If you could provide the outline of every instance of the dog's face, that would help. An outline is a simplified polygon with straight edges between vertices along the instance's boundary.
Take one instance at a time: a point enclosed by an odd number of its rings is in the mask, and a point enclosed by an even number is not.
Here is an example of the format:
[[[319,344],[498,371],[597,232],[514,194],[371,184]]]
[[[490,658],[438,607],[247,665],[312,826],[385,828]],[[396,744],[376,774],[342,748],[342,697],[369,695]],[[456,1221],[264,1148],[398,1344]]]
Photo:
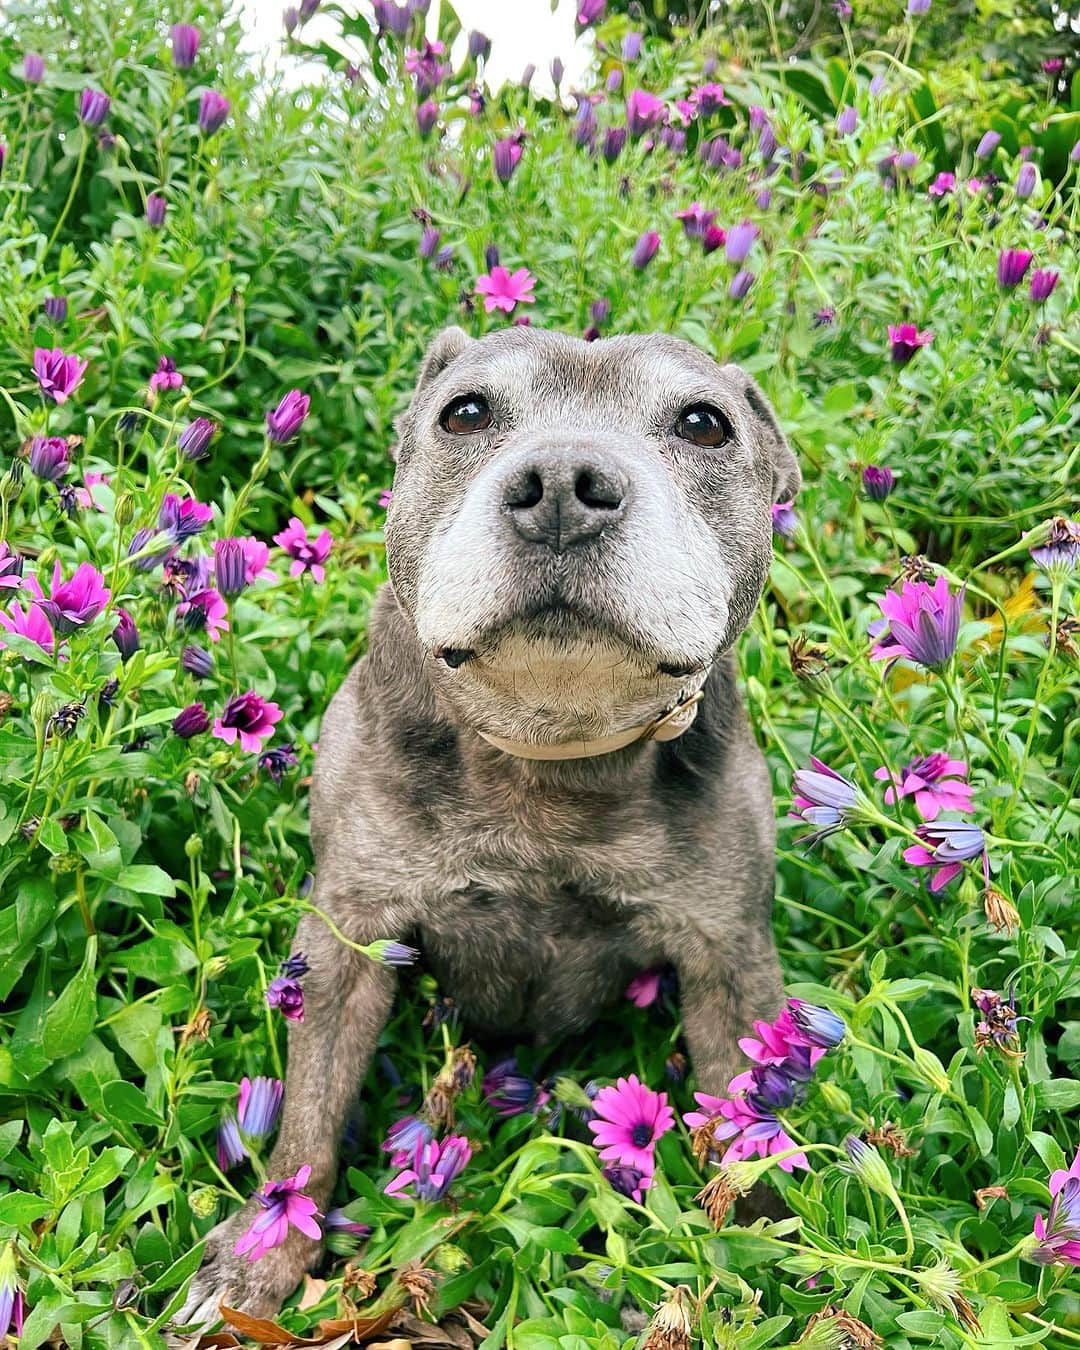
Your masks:
[[[799,469],[757,385],[736,366],[721,367],[685,341],[656,333],[589,342],[532,328],[509,327],[475,341],[456,328],[441,333],[427,354],[412,403],[400,421],[398,462],[387,526],[388,566],[395,592],[428,655],[436,688],[463,720],[477,729],[534,743],[603,735],[646,721],[702,674],[746,626],[763,587],[772,555],[770,505],[795,494]]]

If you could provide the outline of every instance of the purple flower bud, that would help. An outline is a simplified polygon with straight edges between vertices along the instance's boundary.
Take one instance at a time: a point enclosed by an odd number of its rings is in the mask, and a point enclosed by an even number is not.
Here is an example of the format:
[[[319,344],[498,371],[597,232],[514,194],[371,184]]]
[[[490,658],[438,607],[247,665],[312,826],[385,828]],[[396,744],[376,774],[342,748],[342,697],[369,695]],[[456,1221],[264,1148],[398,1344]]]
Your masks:
[[[627,130],[623,127],[614,127],[606,130],[604,134],[601,151],[603,157],[608,164],[614,163],[621,153],[625,145],[627,137]]]
[[[493,158],[495,174],[500,182],[507,183],[510,179],[522,156],[523,150],[520,136],[514,135],[507,138],[497,140],[493,148]]]
[[[1037,269],[1032,272],[1030,280],[1030,293],[1032,301],[1039,303],[1046,300],[1053,291],[1059,280],[1059,274],[1056,270],[1046,269]]]
[[[908,171],[915,167],[919,161],[919,155],[915,152],[910,150],[900,151],[896,158],[896,166],[902,170]]]
[[[1024,162],[1018,172],[1015,190],[1016,195],[1018,199],[1025,200],[1031,196],[1037,186],[1038,178],[1038,170],[1032,162]]]
[[[631,255],[632,265],[638,270],[642,270],[650,263],[657,253],[660,242],[660,235],[654,231],[646,231],[638,238]]]
[[[315,14],[319,8],[320,0],[301,0],[299,7],[299,11],[301,23],[305,22]]]
[[[440,248],[435,256],[434,262],[437,269],[443,272],[449,273],[453,270],[454,262],[454,253],[451,245],[445,245]]]
[[[373,959],[382,964],[390,966],[410,966],[414,964],[420,953],[417,949],[397,941],[389,940],[379,940],[370,944],[370,952]]]
[[[556,56],[552,60],[550,67],[551,79],[557,91],[560,88],[565,74],[565,67],[563,62],[560,57]]]
[[[431,258],[438,247],[441,237],[441,232],[433,226],[426,226],[422,232],[418,248],[420,256],[424,258]]]
[[[594,22],[602,15],[606,5],[606,0],[579,0],[577,18],[578,25],[584,27]]]
[[[111,637],[120,654],[122,661],[126,662],[139,650],[140,642],[138,631],[135,623],[130,613],[122,607],[117,607],[118,621],[112,632]]]
[[[595,326],[590,326],[584,330],[582,336],[584,341],[588,343],[598,340],[602,335],[599,329]]]
[[[231,105],[228,99],[215,90],[207,89],[201,97],[197,122],[198,127],[204,136],[213,135],[225,122],[229,114]]]
[[[194,419],[181,433],[178,439],[178,448],[188,459],[197,462],[208,457],[208,446],[217,429],[216,424],[206,417],[201,416]]]
[[[233,598],[241,593],[247,585],[246,568],[246,555],[242,540],[238,538],[217,539],[213,544],[214,562],[214,571],[217,590],[227,599]]]
[[[721,227],[709,223],[702,234],[702,244],[703,252],[707,255],[715,251],[726,243],[726,233]]]
[[[468,42],[468,55],[474,61],[486,61],[490,55],[491,47],[491,41],[484,33],[478,30],[473,30],[469,33]]]
[[[606,297],[601,297],[591,303],[590,308],[590,315],[593,321],[597,325],[601,325],[609,318],[611,307],[610,301]]]
[[[291,36],[299,24],[299,10],[294,6],[289,6],[283,10],[282,17],[283,26],[287,35]]]
[[[643,33],[635,31],[625,34],[622,43],[621,52],[623,60],[627,62],[635,62],[640,56],[643,43]]]
[[[55,323],[59,324],[66,321],[68,310],[68,302],[66,296],[50,296],[45,298],[42,308],[46,316]]]
[[[907,13],[914,16],[926,14],[929,10],[931,5],[931,0],[908,0]]]
[[[754,273],[746,269],[740,269],[733,278],[729,287],[729,294],[732,299],[740,300],[746,296],[755,279]]]
[[[282,398],[276,408],[266,413],[266,420],[269,438],[276,443],[283,444],[293,439],[298,433],[307,417],[310,405],[310,397],[293,388]]]
[[[494,243],[489,243],[485,246],[484,255],[486,268],[489,273],[496,267],[499,266],[500,260],[499,250]]]
[[[42,481],[57,482],[69,469],[67,440],[62,437],[39,437],[32,438],[29,454],[29,466],[33,474]]]
[[[277,976],[269,983],[266,993],[267,1004],[273,1008],[278,1008],[287,1020],[300,1022],[304,1020],[304,996],[302,987],[296,979],[285,976]]]
[[[201,40],[200,29],[188,24],[176,24],[171,29],[172,58],[174,66],[180,70],[190,69],[194,64]]]
[[[994,130],[988,130],[982,136],[975,150],[975,158],[980,159],[986,159],[991,156],[1001,141],[1001,134]]]
[[[209,651],[194,645],[184,646],[181,657],[181,665],[184,670],[198,679],[208,678],[213,672],[213,659]]]
[[[997,266],[997,280],[1002,289],[1013,289],[1022,281],[1033,259],[1033,252],[1022,249],[1005,249],[1000,251]]]
[[[45,69],[45,62],[43,57],[36,53],[29,52],[24,55],[22,77],[26,83],[35,85],[40,84],[44,77]]]
[[[729,261],[737,264],[745,261],[760,231],[751,221],[744,221],[728,230],[726,241],[726,255]]]
[[[876,98],[881,96],[887,89],[887,82],[886,77],[882,74],[878,72],[871,80],[869,86],[870,95]]]
[[[79,118],[85,126],[97,126],[104,122],[109,112],[112,100],[102,92],[88,87],[83,90],[80,98],[79,109]]]
[[[439,110],[437,103],[429,98],[418,106],[416,112],[416,120],[421,137],[426,138],[430,133],[437,122]]]
[[[853,106],[849,105],[842,110],[837,119],[836,126],[838,132],[843,135],[850,135],[855,131],[858,124],[858,116],[857,111]]]
[[[523,72],[519,83],[522,90],[528,91],[530,87],[536,71],[536,65],[530,62],[525,68]]]
[[[605,81],[605,89],[610,94],[614,94],[618,92],[622,85],[623,79],[623,70],[619,67],[613,67],[609,72]]]
[[[148,195],[146,203],[146,221],[151,228],[160,228],[164,222],[167,206],[165,196],[155,192]]]
[[[862,472],[862,480],[864,488],[870,498],[877,501],[884,501],[892,492],[895,482],[894,474],[888,467],[872,465],[867,465]]]
[[[768,188],[762,188],[756,195],[755,201],[760,210],[768,210],[771,205],[772,197],[772,190]]]
[[[210,729],[210,720],[204,706],[200,701],[189,705],[182,710],[174,720],[172,725],[174,733],[182,739],[190,739],[197,735],[203,734]]]
[[[1069,157],[1070,161],[1075,163],[1080,162],[1080,140],[1078,140],[1071,149]]]

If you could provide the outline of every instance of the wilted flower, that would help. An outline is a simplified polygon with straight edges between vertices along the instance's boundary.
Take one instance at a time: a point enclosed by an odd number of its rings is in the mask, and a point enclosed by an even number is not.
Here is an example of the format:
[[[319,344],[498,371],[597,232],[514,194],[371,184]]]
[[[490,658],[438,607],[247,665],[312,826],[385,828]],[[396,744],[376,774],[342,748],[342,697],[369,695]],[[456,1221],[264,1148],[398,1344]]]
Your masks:
[[[523,137],[519,132],[508,137],[496,140],[493,149],[494,172],[499,181],[505,184],[509,181],[522,156],[523,150]]]
[[[593,1102],[596,1118],[588,1122],[602,1160],[633,1166],[650,1177],[655,1169],[654,1151],[657,1140],[674,1126],[674,1117],[665,1093],[657,1093],[640,1082],[635,1074],[625,1078],[619,1078],[616,1085],[601,1088]]]
[[[104,122],[109,112],[112,100],[102,92],[88,87],[82,91],[79,104],[79,118],[85,126],[97,126]]]
[[[661,123],[666,115],[666,106],[664,100],[642,89],[634,89],[626,100],[626,113],[627,129],[633,137],[638,138]]]
[[[196,418],[181,432],[177,442],[179,450],[191,461],[200,461],[208,457],[208,448],[211,440],[217,430],[216,424],[206,417],[201,416]]]
[[[297,765],[299,761],[295,748],[290,742],[266,749],[258,758],[258,769],[267,774],[276,785],[280,786],[286,773]]]
[[[478,276],[474,290],[483,297],[485,311],[490,313],[497,309],[510,314],[519,303],[530,304],[536,302],[532,292],[536,280],[526,267],[521,267],[512,273],[505,267],[497,266],[490,273]]]
[[[260,1076],[253,1079],[244,1076],[240,1083],[236,1116],[228,1114],[219,1125],[217,1140],[217,1156],[219,1165],[224,1172],[249,1156],[245,1140],[256,1142],[266,1138],[274,1128],[279,1114],[284,1092],[284,1084],[278,1079]]]
[[[797,841],[812,846],[829,835],[845,827],[859,808],[860,792],[856,785],[836,772],[816,757],[811,756],[811,768],[797,770],[793,776],[793,808],[790,814],[816,827],[813,832]]]
[[[988,923],[995,931],[1013,932],[1019,927],[1020,917],[1016,908],[1002,892],[991,886],[987,886],[983,893],[983,903],[984,913]]]
[[[32,439],[29,452],[28,461],[31,472],[38,478],[50,482],[57,482],[67,471],[70,466],[68,458],[68,443],[65,438],[56,436],[48,437],[37,436]]]
[[[1048,269],[1036,269],[1031,273],[1030,282],[1030,295],[1032,300],[1037,303],[1045,301],[1053,291],[1059,281],[1059,274],[1056,270]]]
[[[258,753],[262,747],[262,741],[272,735],[274,726],[285,714],[275,703],[265,700],[252,689],[229,698],[221,716],[214,721],[213,736],[231,745],[238,741],[242,750],[251,753]]]
[[[930,881],[930,891],[939,891],[962,871],[964,862],[981,856],[986,868],[985,840],[982,830],[972,823],[953,821],[938,821],[918,825],[915,832],[923,842],[909,847],[903,853],[904,860],[915,867],[931,867],[936,869]]]
[[[951,760],[944,752],[934,752],[930,755],[909,761],[895,777],[889,768],[881,766],[874,773],[875,779],[890,783],[884,794],[885,803],[893,804],[900,798],[914,796],[916,807],[924,821],[934,821],[944,810],[968,813],[973,810],[972,789],[964,780],[968,767],[966,761]]]
[[[187,706],[177,715],[172,724],[174,734],[186,740],[205,733],[210,727],[210,720],[203,703],[196,702]]]
[[[124,607],[117,607],[118,621],[112,632],[111,637],[119,652],[122,660],[126,662],[139,650],[140,644],[138,629],[131,614]]]
[[[42,396],[58,404],[63,404],[80,384],[88,364],[86,360],[81,361],[74,355],[68,355],[58,348],[50,349],[36,348],[33,357],[33,371],[38,380]]]
[[[105,587],[103,575],[89,563],[81,563],[66,582],[62,581],[61,565],[58,560],[54,566],[50,598],[39,603],[57,637],[69,635],[92,621],[104,610],[110,598],[110,591]]]
[[[152,228],[159,228],[163,225],[167,208],[167,201],[161,193],[153,192],[147,196],[145,212],[147,224]]]
[[[931,669],[938,669],[947,664],[955,651],[965,590],[952,594],[945,576],[939,576],[932,586],[924,582],[902,581],[901,591],[887,590],[878,603],[885,618],[870,625],[870,635],[878,640],[871,653],[871,659],[892,661],[904,657]]]
[[[1013,289],[1022,281],[1033,259],[1033,252],[1022,249],[1005,249],[1000,251],[997,266],[997,280],[1002,289]]]
[[[891,346],[891,360],[897,364],[907,364],[919,348],[929,345],[934,340],[931,330],[919,330],[915,324],[909,323],[888,326],[888,336]]]
[[[384,1188],[385,1194],[397,1194],[410,1186],[418,1199],[431,1203],[442,1199],[452,1183],[468,1163],[472,1154],[471,1146],[463,1136],[451,1136],[441,1142],[431,1139],[417,1145],[411,1157],[411,1165],[394,1177]]]
[[[971,992],[972,1002],[983,1017],[975,1026],[975,1046],[977,1053],[989,1047],[997,1048],[1007,1056],[1017,1056],[1019,1052],[1019,1041],[1018,1024],[1021,1019],[1016,1012],[1015,999],[1012,991],[1005,997],[993,990],[974,988]]]
[[[1046,536],[1042,543],[1031,548],[1030,552],[1034,561],[1052,576],[1064,577],[1074,570],[1080,561],[1080,522],[1059,516],[1050,520],[1046,527]]]
[[[1052,1199],[1047,1217],[1035,1216],[1034,1235],[1038,1240],[1038,1245],[1027,1258],[1039,1264],[1065,1263],[1080,1267],[1080,1149],[1070,1168],[1054,1170],[1048,1183]]]
[[[314,1240],[323,1236],[317,1218],[319,1211],[315,1202],[301,1193],[310,1178],[311,1168],[306,1165],[299,1168],[296,1174],[281,1181],[267,1183],[254,1195],[264,1212],[256,1218],[250,1228],[235,1244],[234,1251],[237,1255],[247,1254],[249,1262],[254,1262],[268,1251],[285,1242],[290,1225]]]
[[[895,484],[895,477],[891,469],[885,466],[867,465],[862,472],[862,480],[864,488],[870,498],[877,501],[885,501],[891,493]]]
[[[269,439],[282,445],[292,440],[298,433],[308,415],[311,397],[294,388],[283,396],[276,408],[267,412],[266,421]]]
[[[178,389],[183,386],[184,376],[179,372],[173,359],[164,355],[159,358],[157,367],[149,380],[149,388],[155,392]]]
[[[199,129],[204,136],[210,136],[219,130],[229,116],[231,105],[228,99],[215,90],[209,89],[202,94],[200,102],[197,123]]]

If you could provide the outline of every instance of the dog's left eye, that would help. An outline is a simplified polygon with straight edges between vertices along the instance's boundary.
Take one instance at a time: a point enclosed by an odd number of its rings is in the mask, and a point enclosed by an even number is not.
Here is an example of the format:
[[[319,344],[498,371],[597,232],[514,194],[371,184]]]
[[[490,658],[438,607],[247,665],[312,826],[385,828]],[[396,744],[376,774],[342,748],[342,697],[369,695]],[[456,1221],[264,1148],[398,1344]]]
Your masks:
[[[734,428],[725,414],[711,405],[699,403],[685,408],[676,419],[675,430],[679,437],[695,445],[707,448],[719,448],[734,438]]]
[[[492,411],[484,396],[476,394],[470,394],[456,399],[446,406],[440,416],[440,425],[447,431],[453,434],[467,435],[488,429],[492,425],[493,419]]]

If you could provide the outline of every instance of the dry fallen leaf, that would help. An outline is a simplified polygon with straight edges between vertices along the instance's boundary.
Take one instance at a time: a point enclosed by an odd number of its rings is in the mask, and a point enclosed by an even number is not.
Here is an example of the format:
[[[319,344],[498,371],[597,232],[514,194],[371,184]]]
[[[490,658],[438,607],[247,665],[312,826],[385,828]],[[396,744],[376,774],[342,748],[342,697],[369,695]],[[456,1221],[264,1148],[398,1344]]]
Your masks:
[[[317,1305],[325,1296],[328,1286],[327,1281],[313,1277],[309,1274],[305,1274],[304,1279],[303,1291],[300,1299],[297,1304],[298,1310],[305,1311]]]

